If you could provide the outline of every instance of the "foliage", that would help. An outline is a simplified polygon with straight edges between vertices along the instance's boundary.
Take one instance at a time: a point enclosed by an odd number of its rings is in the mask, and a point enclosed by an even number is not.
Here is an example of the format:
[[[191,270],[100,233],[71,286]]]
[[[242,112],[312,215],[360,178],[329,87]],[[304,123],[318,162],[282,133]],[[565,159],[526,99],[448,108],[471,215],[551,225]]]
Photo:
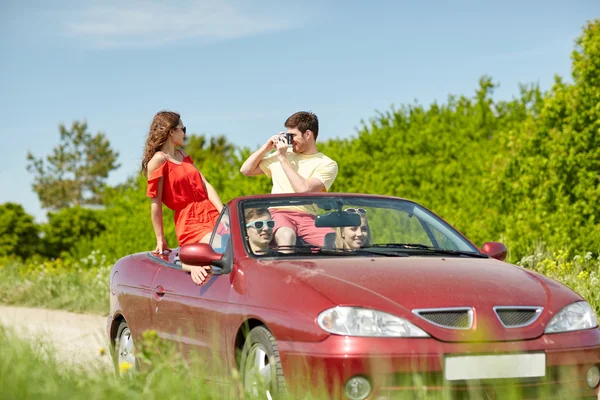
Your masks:
[[[43,208],[52,209],[58,209],[74,205],[91,204],[102,205],[102,192],[109,173],[120,166],[117,162],[118,152],[113,151],[106,136],[101,132],[93,136],[87,131],[87,122],[74,121],[69,131],[63,124],[59,124],[60,144],[54,148],[52,154],[46,157],[46,165],[43,158],[36,159],[30,151],[27,156],[28,163],[28,171],[34,174],[34,181],[33,188],[39,198]]]
[[[19,204],[9,202],[0,205],[0,256],[15,256],[25,260],[39,251],[39,228],[35,223],[33,217],[25,212],[24,208]]]
[[[537,251],[530,255],[524,257],[516,264],[534,270],[542,274],[558,281],[574,290],[590,303],[595,310],[597,315],[600,315],[600,256],[595,258],[591,252],[580,254],[571,255],[571,252],[567,250],[559,250],[551,251],[540,247]]]
[[[600,174],[600,85],[600,23],[597,21],[586,26],[572,55],[573,64],[572,73],[574,82],[570,86],[557,77],[553,88],[545,96],[538,114],[531,117],[524,123],[506,136],[506,150],[497,155],[499,168],[496,179],[490,190],[491,195],[497,198],[498,211],[504,216],[499,227],[516,252],[521,254],[536,241],[541,239],[550,246],[567,246],[582,251],[587,249],[597,252],[600,248]]]
[[[105,256],[97,252],[93,252],[86,257],[75,261],[71,258],[63,259],[59,258],[45,261],[33,260],[25,264],[9,259],[0,259],[0,296],[4,304],[14,304],[67,310],[79,312],[106,313],[109,307],[109,300],[107,288],[109,283],[109,275],[112,265]]]
[[[66,257],[73,247],[81,241],[87,241],[91,240],[106,230],[106,224],[102,221],[103,213],[98,210],[94,210],[76,206],[74,207],[64,208],[56,212],[48,212],[48,223],[43,225],[42,228],[44,235],[44,252],[47,257]]]
[[[218,383],[207,379],[205,364],[199,356],[193,354],[185,359],[176,347],[159,340],[155,331],[146,331],[136,344],[136,352],[140,357],[143,368],[136,372],[126,361],[117,366],[121,377],[107,369],[100,359],[94,360],[84,367],[60,363],[55,349],[46,339],[34,337],[28,341],[15,332],[0,326],[0,380],[0,385],[3,389],[3,397],[23,399],[55,399],[59,400],[73,398],[100,399],[158,399],[162,398],[177,399],[245,399],[250,400],[272,397],[259,389],[263,388],[259,381],[257,394],[245,392],[242,378],[237,370],[219,377]],[[295,376],[287,380],[288,392],[276,397],[281,400],[296,399],[314,400],[332,398],[328,394],[321,371],[309,371],[310,376]],[[455,398],[449,389],[433,390],[425,384],[424,376],[415,374],[410,379],[414,388],[411,398],[420,399],[443,400]],[[514,400],[523,398],[521,391],[509,382],[502,383],[501,399]],[[566,385],[557,389],[556,398],[574,398],[581,392]],[[471,388],[460,395],[466,400],[482,400],[489,396]],[[390,392],[390,399],[405,399],[407,392]],[[549,391],[542,388],[538,394],[540,398],[549,398]],[[387,370],[380,364],[373,364],[374,369]],[[333,397],[346,397],[338,392]],[[108,357],[105,350],[99,357]]]
[[[226,137],[221,135],[216,137],[212,137],[208,139],[203,135],[191,135],[186,137],[185,150],[192,158],[196,164],[201,165],[207,162],[220,164],[221,163],[232,163],[232,156],[235,149],[233,145],[227,141]]]
[[[520,124],[527,115],[526,109],[532,105],[521,100],[493,103],[492,96],[495,85],[488,77],[480,79],[480,85],[473,98],[450,96],[447,104],[439,105],[434,103],[428,110],[418,105],[406,106],[381,115],[363,127],[356,139],[339,143],[332,141],[323,146],[323,151],[333,158],[344,162],[334,186],[335,191],[373,193],[403,197],[418,201],[444,218],[480,245],[483,241],[498,237],[495,220],[488,217],[492,208],[488,197],[485,176],[490,174],[489,161],[498,150],[502,129]],[[525,94],[534,98],[537,87]]]
[[[95,249],[100,250],[109,260],[114,261],[124,256],[135,252],[152,250],[157,245],[150,217],[150,201],[146,196],[146,180],[141,174],[136,177],[129,179],[126,183],[114,188],[108,188],[105,194],[106,208],[102,213],[102,222],[106,228],[102,234],[89,240],[80,241],[71,252],[77,258],[86,256],[91,251]],[[172,247],[177,247],[174,223],[174,213],[165,206],[163,206],[163,215],[165,234],[168,244]]]

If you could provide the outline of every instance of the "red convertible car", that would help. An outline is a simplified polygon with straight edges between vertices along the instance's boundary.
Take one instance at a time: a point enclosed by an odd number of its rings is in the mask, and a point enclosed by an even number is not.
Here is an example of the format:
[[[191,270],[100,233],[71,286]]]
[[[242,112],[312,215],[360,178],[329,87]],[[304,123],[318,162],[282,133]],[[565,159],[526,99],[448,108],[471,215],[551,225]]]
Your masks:
[[[135,344],[145,330],[154,330],[161,339],[176,342],[186,352],[200,352],[206,365],[219,364],[214,381],[239,371],[245,391],[256,393],[259,387],[270,397],[289,391],[300,375],[314,381],[320,373],[331,396],[349,399],[387,399],[417,391],[445,391],[458,397],[476,392],[487,398],[502,399],[505,392],[518,390],[518,398],[553,398],[568,390],[567,398],[597,397],[600,380],[600,331],[594,310],[580,295],[563,285],[540,274],[505,262],[506,248],[499,242],[488,242],[479,248],[432,211],[412,201],[394,197],[341,193],[242,196],[226,204],[208,244],[189,244],[164,255],[142,252],[121,258],[113,267],[110,277],[110,311],[107,327],[116,363],[136,363]],[[279,233],[293,232],[284,213],[306,213],[295,238],[280,239]],[[181,264],[212,267],[206,280],[198,286]]]

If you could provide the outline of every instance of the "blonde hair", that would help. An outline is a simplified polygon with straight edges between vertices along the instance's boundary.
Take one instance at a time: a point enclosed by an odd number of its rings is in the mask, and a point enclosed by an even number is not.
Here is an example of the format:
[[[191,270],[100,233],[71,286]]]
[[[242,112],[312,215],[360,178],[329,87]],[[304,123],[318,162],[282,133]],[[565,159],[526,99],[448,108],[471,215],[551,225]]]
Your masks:
[[[349,248],[344,239],[342,235],[343,229],[346,228],[338,227],[334,229],[336,233],[335,244],[335,248]],[[361,226],[363,221],[366,226],[367,230],[367,237],[364,246],[370,246],[372,243],[372,239],[371,230],[366,215],[361,215]]]

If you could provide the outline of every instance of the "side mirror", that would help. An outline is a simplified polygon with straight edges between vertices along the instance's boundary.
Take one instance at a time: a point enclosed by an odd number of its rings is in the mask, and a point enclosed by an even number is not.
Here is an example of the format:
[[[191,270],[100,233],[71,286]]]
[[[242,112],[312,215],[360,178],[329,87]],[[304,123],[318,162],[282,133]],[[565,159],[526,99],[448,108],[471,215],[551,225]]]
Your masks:
[[[507,254],[507,250],[506,246],[502,243],[498,242],[485,242],[482,247],[482,252],[488,255],[493,258],[503,261],[505,260]]]
[[[179,257],[182,262],[189,265],[198,266],[206,266],[210,265],[218,267],[218,269],[213,268],[213,273],[220,273],[223,266],[222,259],[223,255],[215,252],[209,244],[205,243],[192,243],[180,247]]]

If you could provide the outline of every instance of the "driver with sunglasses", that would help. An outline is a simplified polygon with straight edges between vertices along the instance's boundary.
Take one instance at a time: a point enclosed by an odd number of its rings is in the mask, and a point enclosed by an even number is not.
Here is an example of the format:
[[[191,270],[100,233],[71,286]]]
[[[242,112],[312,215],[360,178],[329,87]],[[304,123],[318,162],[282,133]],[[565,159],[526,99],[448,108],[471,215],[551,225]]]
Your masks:
[[[246,228],[248,242],[253,253],[256,254],[263,254],[269,252],[269,245],[273,238],[273,230],[276,224],[274,220],[271,219],[271,214],[267,208],[251,208],[245,212]]]

